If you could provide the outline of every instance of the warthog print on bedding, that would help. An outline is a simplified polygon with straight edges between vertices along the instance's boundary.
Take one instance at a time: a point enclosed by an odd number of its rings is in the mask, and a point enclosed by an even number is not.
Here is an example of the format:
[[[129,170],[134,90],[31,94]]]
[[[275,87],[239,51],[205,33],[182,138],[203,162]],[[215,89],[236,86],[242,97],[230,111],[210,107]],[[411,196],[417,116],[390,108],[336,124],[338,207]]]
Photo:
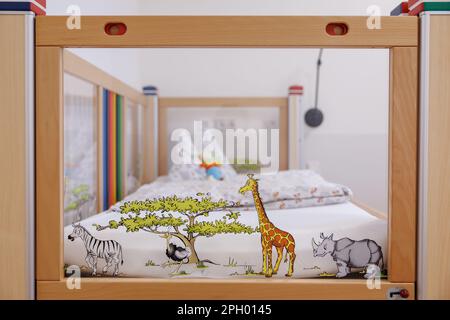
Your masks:
[[[338,271],[336,275],[337,278],[342,278],[347,276],[351,272],[351,268],[362,268],[366,269],[365,278],[370,278],[374,273],[376,269],[382,271],[384,266],[382,248],[375,241],[368,239],[360,240],[358,241],[347,238],[343,238],[338,240],[333,240],[333,234],[327,237],[326,238],[322,232],[320,235],[322,241],[319,245],[312,238],[313,256],[316,257],[323,257],[330,254],[335,262],[336,262]],[[376,266],[377,268],[367,268],[370,266]]]

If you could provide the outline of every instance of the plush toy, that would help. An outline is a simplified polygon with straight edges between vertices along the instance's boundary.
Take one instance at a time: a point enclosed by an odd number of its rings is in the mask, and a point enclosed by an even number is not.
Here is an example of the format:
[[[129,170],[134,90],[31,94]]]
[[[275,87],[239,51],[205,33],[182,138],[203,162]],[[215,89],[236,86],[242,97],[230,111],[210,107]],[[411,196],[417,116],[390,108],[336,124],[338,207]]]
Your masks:
[[[215,162],[211,163],[207,163],[203,161],[202,162],[200,165],[200,167],[205,169],[208,178],[212,178],[218,180],[224,180],[222,172],[220,168],[220,164],[219,164]]]

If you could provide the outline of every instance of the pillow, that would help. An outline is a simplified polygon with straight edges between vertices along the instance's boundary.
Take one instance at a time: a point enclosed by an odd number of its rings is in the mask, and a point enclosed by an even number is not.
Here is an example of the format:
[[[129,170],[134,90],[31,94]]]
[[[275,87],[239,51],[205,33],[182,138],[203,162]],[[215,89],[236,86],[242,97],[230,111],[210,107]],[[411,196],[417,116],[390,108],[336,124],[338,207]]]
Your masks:
[[[206,180],[207,178],[206,172],[204,169],[200,168],[198,164],[173,164],[170,169],[168,175],[170,181],[196,180]]]
[[[224,180],[229,180],[233,178],[234,177],[238,176],[237,172],[235,170],[232,165],[228,164],[224,164],[220,166],[222,174]]]
[[[188,137],[183,140],[183,150],[188,150],[182,156],[185,162],[184,164],[173,164],[170,169],[168,174],[170,181],[197,180],[205,180],[209,177],[219,180],[229,180],[238,175],[231,164],[224,164],[227,160],[223,153],[222,149],[218,144],[216,139],[210,138],[205,144],[202,152],[196,149],[190,137]],[[196,159],[193,164],[186,164],[192,160]],[[212,166],[209,165],[217,162],[218,165]],[[193,152],[193,156],[191,156],[191,152]]]

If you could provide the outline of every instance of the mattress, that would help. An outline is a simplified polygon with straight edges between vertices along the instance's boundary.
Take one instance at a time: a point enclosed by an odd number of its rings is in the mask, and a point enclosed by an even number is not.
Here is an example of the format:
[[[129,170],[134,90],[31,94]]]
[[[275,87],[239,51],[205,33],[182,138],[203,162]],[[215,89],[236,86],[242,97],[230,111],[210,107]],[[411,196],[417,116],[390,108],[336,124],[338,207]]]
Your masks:
[[[262,257],[261,234],[257,232],[249,234],[218,234],[211,237],[199,237],[195,242],[195,250],[202,263],[188,263],[176,264],[166,256],[167,240],[160,235],[144,231],[126,232],[125,228],[97,230],[95,225],[107,225],[112,220],[120,220],[121,214],[117,212],[104,212],[86,219],[79,223],[97,240],[114,240],[122,246],[123,263],[118,266],[118,277],[170,278],[265,278],[259,273],[262,269]],[[384,265],[387,265],[387,221],[376,217],[350,202],[320,206],[267,211],[267,215],[274,226],[291,234],[295,240],[295,257],[293,278],[334,277],[338,270],[336,262],[331,254],[320,256],[314,255],[312,240],[319,244],[322,240],[321,235],[326,238],[331,237],[335,241],[344,239],[342,243],[351,243],[365,239],[370,239],[382,249]],[[92,274],[86,263],[87,250],[81,238],[70,241],[67,237],[73,232],[74,226],[66,226],[64,230],[64,257],[66,266],[77,265],[87,274]],[[258,216],[256,210],[242,211],[239,222],[254,228],[258,228]],[[101,270],[106,264],[105,259],[98,258],[98,276],[111,276],[113,268],[108,269],[107,274],[102,274]],[[284,278],[288,268],[283,256],[279,271],[273,278]],[[200,217],[199,221],[211,219],[222,219],[224,212],[211,212],[208,217]],[[184,243],[173,237],[170,242],[182,248]],[[275,249],[272,256],[274,265],[277,254]],[[349,270],[358,273],[360,268]]]

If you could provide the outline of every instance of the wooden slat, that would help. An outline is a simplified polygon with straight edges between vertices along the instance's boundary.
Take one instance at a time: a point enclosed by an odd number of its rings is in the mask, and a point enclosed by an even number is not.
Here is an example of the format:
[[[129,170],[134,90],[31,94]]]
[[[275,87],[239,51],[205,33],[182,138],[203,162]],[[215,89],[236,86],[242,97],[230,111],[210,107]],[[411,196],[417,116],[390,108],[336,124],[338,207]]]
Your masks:
[[[25,16],[14,16],[0,15],[0,95],[1,99],[0,106],[0,148],[1,152],[0,163],[0,244],[0,299],[24,299],[28,298],[29,283],[27,283],[27,263],[31,263],[27,257],[28,248],[27,237],[27,230],[26,167],[26,119],[25,56]]]
[[[418,48],[393,48],[390,55],[391,71],[390,83],[391,93],[390,101],[389,158],[389,263],[388,268],[389,280],[395,282],[414,282],[416,278],[416,237],[418,178],[417,171],[418,147]]]
[[[288,148],[289,142],[289,138],[288,103],[288,98],[283,98],[284,104],[279,104],[279,163],[279,170],[289,170],[289,152]],[[301,125],[300,123],[296,125]]]
[[[289,148],[288,153],[288,168],[291,170],[297,169],[301,169],[303,164],[301,162],[302,155],[301,157],[302,148],[304,144],[303,138],[305,129],[303,122],[300,122],[301,116],[300,95],[295,94],[289,94],[288,101],[289,106],[288,109],[288,126],[287,126],[289,134],[288,144]]]
[[[377,209],[373,208],[366,204],[355,199],[352,199],[351,202],[358,207],[362,209],[373,216],[379,219],[386,220],[388,220],[388,214],[381,211]]]
[[[152,96],[148,96],[146,105],[144,105],[143,115],[144,119],[143,133],[144,143],[143,157],[144,169],[143,175],[141,183],[149,183],[154,180],[157,176],[157,172],[155,172],[155,167],[154,163],[156,155],[153,153],[155,141],[154,133],[155,135],[154,120],[154,108],[155,110],[154,97]]]
[[[217,97],[209,98],[193,97],[167,98],[161,97],[158,102],[159,112],[159,116],[158,125],[159,123],[158,138],[159,157],[158,164],[158,175],[167,175],[168,171],[169,144],[167,128],[167,109],[171,107],[226,107],[230,108],[247,107],[275,107],[279,108],[279,166],[279,170],[288,170],[288,145],[289,141],[288,134],[288,101],[287,97],[245,97],[235,98],[229,97],[223,98]]]
[[[425,261],[421,261],[426,265],[424,283],[420,283],[425,299],[450,299],[450,171],[450,145],[449,141],[450,133],[450,36],[450,15],[446,16],[432,16],[430,20],[429,67],[428,135],[428,150],[424,150],[428,155],[428,166],[426,174],[428,190],[427,194],[424,242],[426,253]]]
[[[287,97],[210,97],[180,97],[174,98],[164,97],[160,97],[158,103],[159,107],[163,108],[172,107],[212,107],[210,106],[219,107],[267,107],[280,106],[287,107],[288,103]]]
[[[168,175],[168,158],[169,154],[168,143],[167,108],[161,106],[161,99],[159,99],[158,106],[158,176]]]
[[[127,16],[123,17],[105,16],[82,16],[82,25],[80,29],[69,30],[66,26],[67,17],[57,16],[38,16],[37,21],[37,46],[83,47],[238,47],[368,47],[418,46],[418,17],[381,17],[381,28],[373,30],[367,27],[368,17],[352,17],[301,16]],[[337,22],[343,22],[348,25],[349,33],[344,36],[329,36],[325,31],[327,24]],[[127,32],[122,36],[108,36],[103,29],[108,22],[121,22],[126,24]]]
[[[38,280],[60,280],[63,276],[63,185],[63,70],[63,50],[59,48],[52,48],[42,47],[36,49],[36,175],[36,229],[37,233],[36,240],[36,274]]]
[[[121,133],[122,143],[122,149],[123,151],[121,155],[122,163],[122,178],[121,176],[122,184],[122,199],[129,194],[126,193],[128,188],[127,181],[128,174],[127,169],[127,152],[126,154],[127,146],[127,142],[126,135],[127,131],[126,127],[127,119],[126,120],[127,113],[126,111],[129,104],[129,101],[127,101],[126,97],[123,97],[122,102],[122,129]]]
[[[64,50],[64,71],[83,79],[89,82],[107,89],[125,97],[138,104],[144,105],[146,100],[145,96],[139,91],[135,89],[92,64],[67,50]]]
[[[97,104],[96,114],[97,116],[97,162],[97,206],[98,212],[103,212],[103,200],[104,192],[103,187],[104,189],[103,180],[103,142],[103,102],[104,104],[103,95],[103,88],[97,85],[96,89],[97,99],[96,98]]]
[[[191,280],[187,279],[179,280],[171,279],[167,280],[157,279],[98,279],[89,278],[81,280],[81,289],[68,290],[65,281],[39,281],[37,285],[37,298],[41,300],[50,299],[142,299],[161,300],[165,299],[182,300],[216,300],[220,299],[243,300],[281,300],[314,299],[387,299],[387,288],[406,288],[410,294],[409,299],[414,299],[415,293],[414,284],[408,283],[391,284],[386,281],[382,280],[380,289],[368,289],[366,280],[324,279],[283,279],[251,280],[247,279],[235,280],[215,280],[203,279]]]

